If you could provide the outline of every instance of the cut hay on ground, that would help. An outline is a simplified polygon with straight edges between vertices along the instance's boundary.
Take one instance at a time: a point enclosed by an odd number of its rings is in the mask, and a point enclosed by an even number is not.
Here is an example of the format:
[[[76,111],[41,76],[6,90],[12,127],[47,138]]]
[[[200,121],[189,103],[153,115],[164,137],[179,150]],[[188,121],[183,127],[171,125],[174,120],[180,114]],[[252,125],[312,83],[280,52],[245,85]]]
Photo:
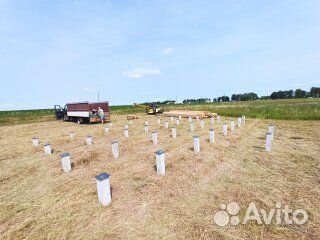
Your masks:
[[[138,119],[140,118],[136,115],[127,115],[127,120],[131,120]]]
[[[177,128],[177,139],[171,139],[171,129],[165,129],[163,124],[158,125],[156,116],[139,115],[140,120],[133,120],[133,124],[129,126],[129,139],[123,137],[123,127],[127,122],[126,115],[112,117],[113,125],[106,134],[102,124],[79,125],[74,123],[56,121],[0,127],[0,235],[2,239],[178,239],[319,239],[320,194],[319,157],[320,121],[272,121],[275,126],[275,137],[271,153],[265,153],[265,135],[269,121],[256,119],[247,119],[245,128],[235,128],[235,134],[222,137],[222,123],[228,119],[222,118],[221,124],[214,123],[216,144],[209,144],[210,119],[205,119],[205,129],[200,129],[199,124],[195,121],[195,133],[189,132],[189,123],[185,118]],[[216,226],[213,221],[213,215],[219,210],[221,205],[236,201],[242,207],[254,202],[258,208],[273,209],[277,201],[294,209],[303,208],[309,213],[309,221],[304,225],[258,225],[254,223],[224,228]],[[98,204],[95,176],[103,172],[111,173],[112,203],[107,208]],[[155,151],[160,149],[166,151],[166,176],[158,176],[155,169]],[[69,152],[74,166],[70,173],[63,173],[59,155],[64,152]],[[117,160],[112,157],[111,140],[119,140],[120,156]],[[195,155],[193,151],[193,134],[200,134],[201,152]],[[43,146],[46,141],[50,143],[54,151],[52,155],[44,155]],[[151,141],[151,130],[158,130],[158,145],[154,146]],[[41,145],[37,148],[32,146],[32,137],[39,137]],[[93,146],[86,145],[85,139],[88,134],[93,136]],[[144,131],[144,120],[148,120],[150,131],[146,135]],[[76,132],[76,136],[72,141],[69,136],[70,131]],[[241,207],[240,216],[245,214]]]
[[[181,110],[170,110],[169,112],[165,112],[162,114],[166,117],[178,117],[180,116],[184,118],[188,118],[190,117],[195,119],[195,118],[199,117],[200,119],[203,118],[208,118],[212,116],[217,116],[217,114],[216,113],[212,113],[207,111],[199,111]]]

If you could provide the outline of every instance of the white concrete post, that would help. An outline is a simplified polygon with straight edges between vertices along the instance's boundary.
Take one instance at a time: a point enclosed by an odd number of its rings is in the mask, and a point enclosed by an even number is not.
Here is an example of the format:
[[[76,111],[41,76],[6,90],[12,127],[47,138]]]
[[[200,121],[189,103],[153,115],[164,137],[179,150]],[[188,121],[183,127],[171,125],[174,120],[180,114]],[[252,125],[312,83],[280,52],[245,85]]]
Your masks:
[[[75,138],[76,135],[75,132],[71,132],[70,131],[69,136],[71,139]]]
[[[199,116],[197,114],[196,119],[198,122],[199,120]]]
[[[144,128],[144,132],[147,133],[148,133],[149,126],[147,125],[145,125]]]
[[[176,125],[179,126],[180,122],[180,120],[178,118],[176,121]]]
[[[195,153],[199,153],[200,151],[200,139],[199,135],[195,135],[194,137],[193,135],[193,139],[194,151]]]
[[[109,124],[109,127],[113,126],[113,123],[111,121]]]
[[[169,125],[167,120],[166,122],[165,120],[165,124],[164,124],[166,129],[167,129]]]
[[[157,121],[157,122],[160,126],[161,123],[161,120],[162,119],[158,118]]]
[[[152,134],[152,139],[153,145],[157,145],[158,139],[158,135],[157,131],[153,131]]]
[[[47,144],[44,145],[44,150],[45,154],[50,154],[48,155],[52,154],[51,145],[47,143]]]
[[[221,122],[221,118],[219,114],[217,117],[217,122],[220,123]]]
[[[129,120],[129,121],[130,126],[133,122],[132,120]]]
[[[33,138],[32,141],[33,146],[38,146],[39,144],[39,139],[37,138]]]
[[[64,172],[70,172],[71,170],[71,161],[69,153],[64,153],[60,155],[62,164],[62,168]]]
[[[129,137],[128,125],[126,125],[128,124],[124,125],[124,137],[127,138]]]
[[[129,138],[129,130],[128,129],[124,129],[124,136],[125,138]]]
[[[274,125],[269,125],[268,128],[268,132],[271,133],[271,139],[273,142],[274,138]]]
[[[210,122],[211,125],[214,125],[214,117],[211,117]]]
[[[194,122],[190,122],[190,131],[193,132],[194,132]]]
[[[224,123],[223,126],[223,135],[226,136],[227,136],[227,123]]]
[[[176,128],[174,127],[172,127],[172,138],[174,138],[175,140],[176,136]]]
[[[109,131],[109,127],[105,127],[105,132],[108,133]]]
[[[241,117],[238,117],[238,127],[241,127],[242,125],[242,121]]]
[[[174,120],[173,116],[171,116],[171,122],[175,121]]]
[[[204,120],[202,120],[201,119],[200,124],[201,129],[203,129],[205,124]]]
[[[93,144],[92,137],[90,135],[86,137],[86,141],[87,145],[92,145]]]
[[[230,128],[232,133],[234,133],[235,128],[235,124],[233,120],[230,122]]]
[[[271,151],[272,139],[272,134],[271,133],[267,133],[266,136],[266,151],[269,151],[267,152]]]
[[[158,150],[156,153],[156,159],[157,173],[158,175],[165,176],[165,152],[161,150]]]
[[[189,118],[189,123],[193,122],[192,121],[192,118],[190,116]]]
[[[211,128],[209,131],[209,139],[210,143],[214,143],[215,140],[214,135],[214,129]]]
[[[119,145],[118,141],[115,140],[111,142],[112,149],[112,153],[114,157],[115,158],[119,158]]]
[[[179,120],[181,121],[182,120],[182,116],[180,114],[179,116]]]
[[[109,178],[110,180],[110,175],[106,173],[101,173],[100,175],[96,176],[97,187],[98,197],[98,202],[104,206],[108,206],[111,202],[111,192],[110,183]]]
[[[246,119],[245,115],[242,115],[242,124],[244,127]]]

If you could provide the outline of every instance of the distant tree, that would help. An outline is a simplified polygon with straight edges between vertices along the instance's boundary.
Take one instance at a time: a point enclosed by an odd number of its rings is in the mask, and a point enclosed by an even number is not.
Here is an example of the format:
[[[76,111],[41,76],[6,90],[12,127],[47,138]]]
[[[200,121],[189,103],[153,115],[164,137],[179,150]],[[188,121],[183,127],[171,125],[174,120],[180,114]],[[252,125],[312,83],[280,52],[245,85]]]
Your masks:
[[[314,98],[319,98],[320,96],[320,87],[312,87],[310,90],[309,95]]]
[[[222,97],[218,97],[217,101],[220,102],[229,102],[230,100],[231,99],[227,96],[220,96]]]
[[[261,96],[260,99],[262,100],[266,100],[270,99],[270,96]]]
[[[288,90],[290,91],[284,91],[284,95],[286,99],[293,98],[294,96],[294,91],[292,90]]]
[[[261,96],[260,100],[261,99],[283,99],[302,98],[311,97],[315,98],[319,98],[320,96],[320,87],[312,87],[309,92],[305,91],[301,89],[291,90],[281,90],[273,92],[272,92],[270,96]],[[236,94],[232,94],[230,99],[228,96],[223,96],[216,98],[212,98],[212,102],[220,102],[239,101],[244,101],[255,100],[259,99],[258,95],[256,93],[250,92],[248,93]],[[211,102],[211,98],[200,98],[198,99],[189,99],[183,100],[183,103],[198,103]]]
[[[236,94],[232,94],[231,99],[231,101],[244,101],[255,100],[259,99],[258,95],[256,93],[250,92],[252,93]]]
[[[307,97],[307,92],[303,90],[299,89],[296,89],[295,92],[295,98],[303,98]]]

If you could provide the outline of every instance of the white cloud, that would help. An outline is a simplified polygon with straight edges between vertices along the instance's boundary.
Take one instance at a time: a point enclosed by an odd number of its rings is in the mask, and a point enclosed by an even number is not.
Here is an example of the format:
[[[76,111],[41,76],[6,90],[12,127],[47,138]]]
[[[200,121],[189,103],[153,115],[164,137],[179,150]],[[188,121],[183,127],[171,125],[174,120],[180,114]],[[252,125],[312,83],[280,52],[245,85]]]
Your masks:
[[[2,103],[4,104],[0,104],[1,109],[2,108],[15,106],[9,103]]]
[[[166,55],[168,55],[172,53],[173,49],[174,48],[167,48],[163,50],[163,54]]]
[[[123,71],[122,74],[128,77],[133,78],[141,78],[148,75],[157,75],[161,74],[161,71],[159,69],[153,68],[148,68],[143,67],[139,68],[136,68],[132,70],[127,71]]]
[[[304,86],[306,84],[299,83],[295,83],[294,86]]]
[[[82,90],[90,92],[94,92],[97,90],[87,87],[83,87]]]

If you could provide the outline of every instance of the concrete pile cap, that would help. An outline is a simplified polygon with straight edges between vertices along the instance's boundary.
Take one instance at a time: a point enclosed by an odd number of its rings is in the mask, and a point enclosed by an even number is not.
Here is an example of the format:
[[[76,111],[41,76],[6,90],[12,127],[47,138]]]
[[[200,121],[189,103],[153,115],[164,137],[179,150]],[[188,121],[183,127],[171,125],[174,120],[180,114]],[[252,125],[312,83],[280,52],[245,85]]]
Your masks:
[[[209,129],[210,131],[214,131],[214,129],[212,128]]]
[[[194,135],[193,138],[200,138],[200,136],[198,135]]]
[[[47,143],[43,146],[51,146],[49,145],[51,144]]]
[[[88,134],[87,138],[91,138],[93,136],[89,135]]]
[[[152,131],[152,133],[157,133],[157,131]]]
[[[108,179],[110,176],[108,173],[102,173],[100,174],[95,177],[97,179],[95,180],[102,181]]]
[[[157,154],[155,155],[160,155],[166,152],[162,151],[164,150],[159,150],[155,152]]]
[[[39,138],[36,137],[31,138],[34,139],[34,140]]]
[[[118,141],[116,140],[111,141],[112,144],[118,143]]]
[[[62,154],[59,156],[62,158],[69,156],[70,156],[70,154],[66,152]]]

